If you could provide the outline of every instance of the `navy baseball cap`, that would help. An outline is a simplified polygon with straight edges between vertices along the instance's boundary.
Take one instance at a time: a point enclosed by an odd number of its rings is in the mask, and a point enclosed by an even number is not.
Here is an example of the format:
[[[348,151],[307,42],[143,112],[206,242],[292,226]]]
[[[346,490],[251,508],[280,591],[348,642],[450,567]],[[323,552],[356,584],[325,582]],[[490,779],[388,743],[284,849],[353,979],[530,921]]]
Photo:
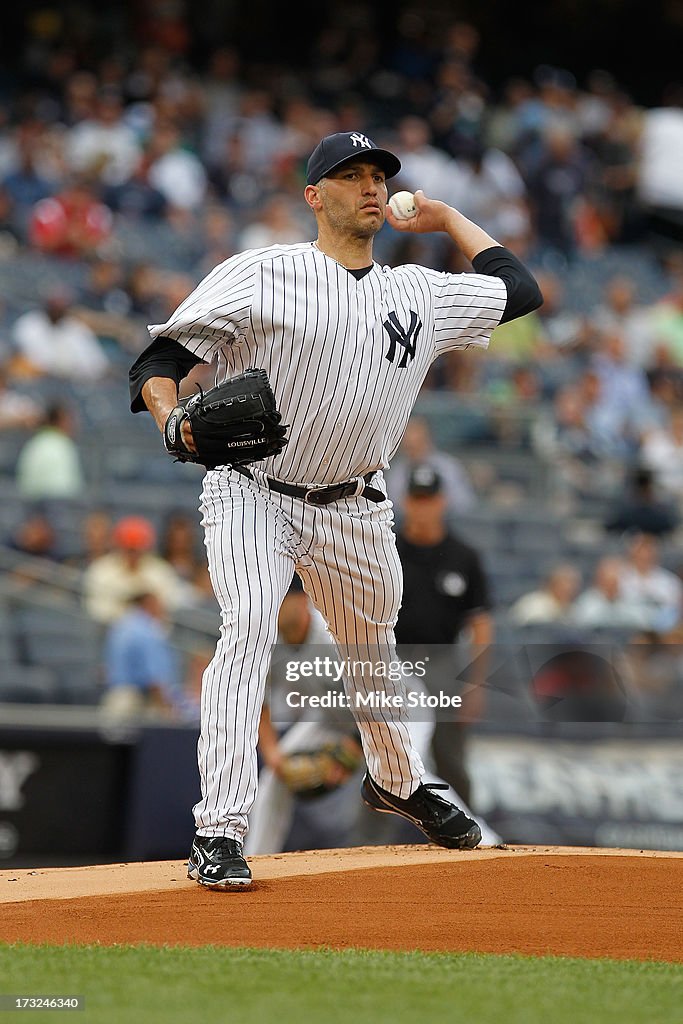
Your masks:
[[[307,167],[307,185],[314,185],[333,170],[352,158],[371,160],[384,170],[387,178],[393,177],[399,173],[401,166],[399,159],[389,151],[377,147],[375,143],[365,135],[359,132],[344,132],[330,135],[322,139],[310,157]]]
[[[433,466],[427,463],[422,463],[413,467],[409,475],[407,485],[407,492],[410,496],[421,497],[432,496],[441,492],[442,486],[442,481],[440,476]]]

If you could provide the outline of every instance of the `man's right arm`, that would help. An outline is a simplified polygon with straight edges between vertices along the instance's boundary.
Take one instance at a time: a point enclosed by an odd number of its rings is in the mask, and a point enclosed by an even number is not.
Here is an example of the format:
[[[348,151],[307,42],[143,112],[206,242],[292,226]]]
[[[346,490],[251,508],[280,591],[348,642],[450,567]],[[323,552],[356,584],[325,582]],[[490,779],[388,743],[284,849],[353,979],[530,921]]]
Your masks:
[[[131,368],[129,375],[129,381],[131,401],[131,411],[138,412],[146,409],[150,412],[162,434],[168,417],[178,404],[178,385],[194,366],[203,362],[173,339],[157,338],[140,355]],[[188,449],[196,455],[196,451],[189,424],[182,423],[182,439]]]
[[[141,390],[141,397],[162,433],[168,417],[178,403],[178,386],[174,380],[164,377],[152,377],[146,381]]]
[[[178,404],[178,387],[174,380],[163,377],[152,377],[147,380],[143,386],[141,392],[142,398],[153,417],[162,435],[168,418]],[[181,437],[187,449],[194,454],[198,454],[192,435],[190,424],[185,420],[181,426]]]
[[[149,380],[165,379],[175,385],[174,402],[168,412],[177,405],[177,389],[181,380],[186,377],[192,368],[203,361],[177,341],[164,337],[158,337],[140,354],[133,364],[129,372],[130,408],[133,413],[149,410],[158,423],[157,415],[150,405],[148,399],[152,401],[156,397],[163,401],[171,392],[165,387],[160,393],[157,387],[144,389]]]

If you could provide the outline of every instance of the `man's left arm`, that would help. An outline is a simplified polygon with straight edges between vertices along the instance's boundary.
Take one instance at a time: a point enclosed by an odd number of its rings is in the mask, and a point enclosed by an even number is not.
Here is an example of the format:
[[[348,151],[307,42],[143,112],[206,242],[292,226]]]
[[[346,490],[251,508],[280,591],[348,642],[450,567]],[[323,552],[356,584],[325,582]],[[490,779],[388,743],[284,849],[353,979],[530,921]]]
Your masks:
[[[497,244],[475,255],[471,262],[477,274],[501,278],[505,284],[507,292],[506,306],[499,323],[504,323],[528,314],[543,304],[543,297],[535,278],[519,259],[506,247]]]
[[[480,227],[454,208],[440,201],[427,198],[419,189],[415,194],[416,216],[405,220],[397,219],[388,205],[386,216],[388,222],[395,230],[418,233],[445,232],[469,261],[477,274],[499,278],[504,282],[507,294],[506,304],[499,322],[506,322],[531,312],[543,304],[543,296],[533,275],[515,255]]]

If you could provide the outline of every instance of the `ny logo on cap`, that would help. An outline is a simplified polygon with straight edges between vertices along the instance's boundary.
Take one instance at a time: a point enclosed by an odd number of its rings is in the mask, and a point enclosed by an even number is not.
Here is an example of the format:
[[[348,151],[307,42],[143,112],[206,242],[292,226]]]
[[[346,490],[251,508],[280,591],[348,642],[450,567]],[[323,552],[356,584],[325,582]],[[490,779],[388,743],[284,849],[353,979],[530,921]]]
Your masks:
[[[350,140],[353,144],[354,148],[360,145],[361,147],[366,148],[373,149],[372,144],[368,138],[365,135],[358,133],[353,132],[350,136]]]

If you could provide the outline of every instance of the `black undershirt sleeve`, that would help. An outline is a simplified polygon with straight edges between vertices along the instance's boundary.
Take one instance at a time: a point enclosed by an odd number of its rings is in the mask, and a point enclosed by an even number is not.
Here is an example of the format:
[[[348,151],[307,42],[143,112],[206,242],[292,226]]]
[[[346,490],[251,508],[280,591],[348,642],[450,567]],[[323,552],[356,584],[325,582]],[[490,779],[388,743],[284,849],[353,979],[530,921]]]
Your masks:
[[[145,382],[153,377],[167,377],[179,384],[194,366],[203,361],[178,342],[168,338],[160,337],[153,340],[149,346],[139,355],[129,372],[130,408],[133,413],[148,411],[140,392]]]
[[[475,273],[498,277],[504,281],[507,291],[506,307],[500,322],[504,323],[524,315],[539,307],[543,302],[543,296],[534,277],[517,257],[504,246],[495,246],[482,251],[473,258],[472,263]]]

